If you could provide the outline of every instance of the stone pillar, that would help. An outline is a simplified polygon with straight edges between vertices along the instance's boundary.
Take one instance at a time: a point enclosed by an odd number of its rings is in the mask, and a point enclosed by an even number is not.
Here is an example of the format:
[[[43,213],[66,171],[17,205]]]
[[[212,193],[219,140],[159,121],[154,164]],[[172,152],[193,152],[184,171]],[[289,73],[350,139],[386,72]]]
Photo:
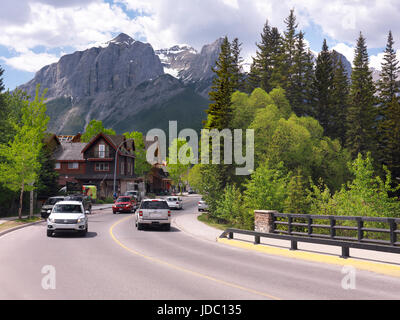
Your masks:
[[[274,229],[274,214],[278,214],[278,211],[268,210],[256,210],[254,211],[255,219],[255,231],[257,232],[268,233],[272,233]]]

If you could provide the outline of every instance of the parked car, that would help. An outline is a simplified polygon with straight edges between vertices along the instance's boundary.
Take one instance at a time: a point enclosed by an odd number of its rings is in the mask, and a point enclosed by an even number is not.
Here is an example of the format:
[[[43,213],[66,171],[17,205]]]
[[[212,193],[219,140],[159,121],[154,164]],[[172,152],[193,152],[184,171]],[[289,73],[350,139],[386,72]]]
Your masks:
[[[64,200],[66,198],[63,196],[58,196],[56,197],[51,197],[46,200],[41,209],[41,216],[43,219],[47,219],[49,216],[53,208],[56,203]]]
[[[182,198],[178,197],[168,197],[166,200],[168,204],[168,206],[172,209],[179,209],[179,210],[183,209],[183,203]]]
[[[83,206],[85,211],[89,211],[89,214],[91,214],[92,207],[92,203],[91,198],[85,195],[80,194],[76,194],[74,195],[70,195],[65,198],[66,201],[75,201],[82,202]]]
[[[171,213],[170,209],[166,200],[160,199],[147,199],[142,201],[140,206],[135,215],[135,223],[138,230],[143,230],[144,226],[157,226],[165,228],[166,230],[170,230],[171,220]]]
[[[130,196],[136,199],[137,202],[140,202],[141,200],[141,195],[139,191],[135,190],[133,190],[125,192],[124,196]]]
[[[199,213],[201,211],[206,211],[208,210],[208,206],[204,200],[202,199],[204,198],[201,198],[198,203],[198,209]]]
[[[87,215],[90,212],[85,210],[82,202],[76,201],[62,201],[55,204],[52,210],[50,215],[47,220],[47,236],[50,237],[57,231],[72,231],[77,232],[84,237],[88,231],[88,220]]]
[[[122,196],[117,199],[112,207],[113,213],[113,214],[120,213],[131,213],[135,211],[136,211],[137,205],[137,201],[131,196]]]

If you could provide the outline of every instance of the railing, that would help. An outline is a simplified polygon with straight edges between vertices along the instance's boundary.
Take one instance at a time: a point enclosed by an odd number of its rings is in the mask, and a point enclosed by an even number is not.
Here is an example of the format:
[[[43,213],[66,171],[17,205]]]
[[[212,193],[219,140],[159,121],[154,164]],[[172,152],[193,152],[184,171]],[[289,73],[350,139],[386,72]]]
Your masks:
[[[312,243],[325,245],[338,246],[342,247],[342,251],[341,258],[348,258],[350,255],[350,248],[378,251],[393,253],[400,253],[400,242],[398,242],[400,219],[396,218],[352,217],[354,216],[331,216],[271,213],[272,218],[271,220],[270,232],[268,233],[235,229],[227,229],[221,234],[220,238],[226,238],[233,239],[234,233],[255,236],[254,244],[260,244],[260,238],[270,238],[291,241],[291,250],[298,250],[298,242]],[[372,224],[385,225],[387,228],[380,228],[366,227],[365,224]],[[379,239],[367,237],[369,235],[375,235],[380,234]],[[325,234],[316,232],[316,229],[320,229],[325,230]],[[316,222],[329,221],[329,224],[320,224]],[[354,223],[354,226],[344,225],[342,223]]]

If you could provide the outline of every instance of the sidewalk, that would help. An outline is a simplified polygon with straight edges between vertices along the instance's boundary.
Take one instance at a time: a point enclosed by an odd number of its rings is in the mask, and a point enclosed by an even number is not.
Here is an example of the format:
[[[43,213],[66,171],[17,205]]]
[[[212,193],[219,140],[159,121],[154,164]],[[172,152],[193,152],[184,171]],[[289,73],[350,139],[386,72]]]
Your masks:
[[[173,224],[183,231],[195,237],[205,240],[216,242],[223,231],[209,226],[198,220],[199,213],[179,215],[173,219]],[[384,263],[388,263],[400,266],[400,254],[389,253],[356,249],[350,249],[350,254],[351,258],[364,261]],[[339,257],[341,254],[341,247],[304,243],[298,242],[298,252],[306,252],[326,255],[328,257]],[[261,238],[261,242],[259,246],[263,247],[266,246],[275,248],[284,249],[289,251],[290,247],[290,241]],[[235,234],[234,236],[235,240],[239,240],[245,244],[250,244],[251,246],[254,242],[254,237],[251,236]],[[224,243],[229,243],[229,241],[224,241]]]
[[[0,217],[0,225],[6,222],[7,222],[19,219],[17,215],[16,217]],[[26,216],[22,216],[22,219],[26,219],[29,218],[29,215],[24,215]],[[32,215],[35,217],[40,217],[40,214],[35,214],[37,215]]]

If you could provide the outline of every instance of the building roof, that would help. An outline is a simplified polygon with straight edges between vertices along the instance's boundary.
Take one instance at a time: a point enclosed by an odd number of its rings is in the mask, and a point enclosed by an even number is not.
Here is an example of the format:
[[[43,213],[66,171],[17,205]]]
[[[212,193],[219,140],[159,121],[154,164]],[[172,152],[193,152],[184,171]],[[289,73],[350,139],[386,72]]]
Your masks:
[[[65,142],[61,142],[61,146],[55,153],[55,159],[59,161],[81,161],[85,160],[83,156],[82,150],[86,147],[86,143],[77,143]]]
[[[103,133],[99,133],[99,134],[91,139],[81,151],[83,153],[93,144],[100,138],[104,138],[111,146],[115,150],[126,140],[128,140],[126,147],[127,149],[123,148],[122,146],[119,150],[119,155],[129,156],[131,157],[135,157],[135,145],[133,140],[125,139],[127,138],[123,135],[107,135]]]

